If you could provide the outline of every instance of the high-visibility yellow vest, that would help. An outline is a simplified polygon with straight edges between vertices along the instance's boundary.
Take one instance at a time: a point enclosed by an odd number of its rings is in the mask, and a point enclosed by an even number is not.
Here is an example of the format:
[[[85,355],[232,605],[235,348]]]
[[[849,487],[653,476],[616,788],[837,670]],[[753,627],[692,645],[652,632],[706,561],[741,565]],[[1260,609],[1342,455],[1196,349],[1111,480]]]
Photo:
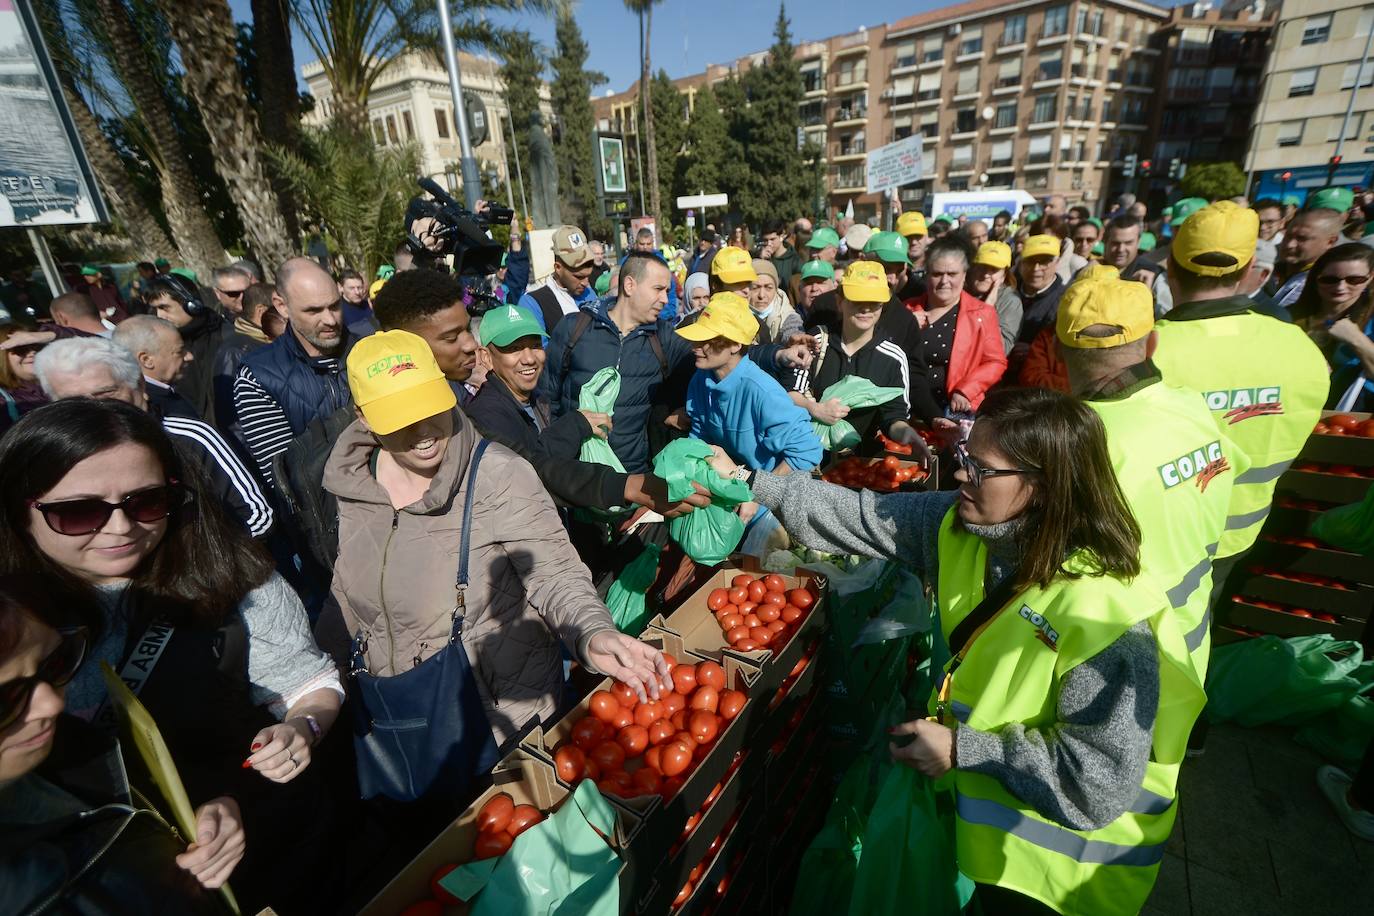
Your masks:
[[[1059,683],[1066,673],[1113,643],[1137,622],[1148,621],[1159,645],[1161,700],[1154,727],[1154,746],[1138,796],[1125,813],[1106,826],[1093,830],[1074,830],[1046,819],[989,776],[955,769],[956,846],[959,869],[974,881],[1002,886],[1034,898],[1068,916],[1108,916],[1138,913],[1152,889],[1176,815],[1176,781],[1190,729],[1205,700],[1175,619],[1160,588],[1144,574],[1128,584],[1111,577],[1056,578],[1046,589],[1033,586],[1019,593],[973,643],[951,679],[947,708],[962,725],[993,733],[1014,722],[1030,728],[1050,728],[1055,722]],[[956,506],[946,516],[940,530],[938,602],[944,638],[983,600],[987,546],[955,522]],[[1080,558],[1070,557],[1065,568],[1081,572],[1087,570]],[[931,700],[932,713],[938,705],[938,688]]]
[[[1112,464],[1123,492],[1141,529],[1141,568],[1164,589],[1169,604],[1177,614],[1200,681],[1204,681],[1210,649],[1210,618],[1211,564],[1225,532],[1237,476],[1249,469],[1249,457],[1217,427],[1199,392],[1157,381],[1121,399],[1094,400],[1087,403],[1103,419]]]
[[[1258,313],[1247,312],[1201,319],[1160,321],[1156,326],[1160,341],[1153,359],[1167,381],[1202,393],[1220,428],[1249,456],[1251,468],[1238,476],[1231,514],[1216,557],[1233,557],[1252,546],[1270,510],[1276,482],[1299,453],[1319,418],[1329,390],[1329,369],[1322,354],[1301,328]]]

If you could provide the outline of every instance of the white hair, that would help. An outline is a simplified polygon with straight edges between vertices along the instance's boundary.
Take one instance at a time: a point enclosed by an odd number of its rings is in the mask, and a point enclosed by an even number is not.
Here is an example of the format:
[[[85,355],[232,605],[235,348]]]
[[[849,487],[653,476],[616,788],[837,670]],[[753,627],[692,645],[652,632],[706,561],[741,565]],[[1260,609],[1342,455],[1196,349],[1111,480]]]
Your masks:
[[[120,345],[101,337],[84,337],[59,340],[44,347],[35,357],[34,369],[44,393],[55,400],[52,383],[54,375],[81,375],[89,366],[98,365],[107,368],[114,382],[122,387],[137,390],[142,382],[142,372],[133,354]]]
[[[179,332],[173,324],[159,317],[148,315],[137,315],[130,317],[116,326],[111,338],[115,343],[124,348],[136,357],[140,353],[159,353],[168,334],[179,337]]]

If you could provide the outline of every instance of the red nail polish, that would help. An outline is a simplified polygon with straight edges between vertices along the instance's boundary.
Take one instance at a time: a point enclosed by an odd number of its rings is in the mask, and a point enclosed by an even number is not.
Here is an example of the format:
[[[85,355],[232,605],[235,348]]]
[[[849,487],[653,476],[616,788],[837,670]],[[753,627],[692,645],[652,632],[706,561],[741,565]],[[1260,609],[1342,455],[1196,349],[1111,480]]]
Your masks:
[[[255,751],[259,750],[263,745],[259,742],[260,743],[255,743],[251,745],[250,750]]]
[[[250,759],[246,759],[241,763],[241,768],[247,769],[252,767],[252,763]]]

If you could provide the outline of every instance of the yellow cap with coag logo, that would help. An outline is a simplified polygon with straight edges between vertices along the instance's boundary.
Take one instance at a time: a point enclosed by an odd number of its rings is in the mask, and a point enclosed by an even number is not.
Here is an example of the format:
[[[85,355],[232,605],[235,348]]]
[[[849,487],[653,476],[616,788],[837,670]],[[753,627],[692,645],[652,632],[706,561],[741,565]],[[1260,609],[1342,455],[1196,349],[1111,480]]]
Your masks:
[[[386,435],[433,416],[452,410],[457,404],[457,399],[425,340],[417,335],[400,329],[373,334],[358,341],[346,359],[347,379],[354,402],[361,410],[370,428],[377,434]]]

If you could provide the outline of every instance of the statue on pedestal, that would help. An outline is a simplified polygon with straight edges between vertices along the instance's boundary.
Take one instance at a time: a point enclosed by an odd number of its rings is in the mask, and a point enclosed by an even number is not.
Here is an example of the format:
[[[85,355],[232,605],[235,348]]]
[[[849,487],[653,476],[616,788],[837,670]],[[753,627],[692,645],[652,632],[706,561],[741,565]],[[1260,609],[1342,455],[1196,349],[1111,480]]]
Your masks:
[[[543,127],[541,112],[536,109],[530,114],[528,135],[530,171],[529,181],[531,217],[538,228],[546,228],[560,225],[562,221],[559,202],[558,181],[558,171],[550,139]]]

